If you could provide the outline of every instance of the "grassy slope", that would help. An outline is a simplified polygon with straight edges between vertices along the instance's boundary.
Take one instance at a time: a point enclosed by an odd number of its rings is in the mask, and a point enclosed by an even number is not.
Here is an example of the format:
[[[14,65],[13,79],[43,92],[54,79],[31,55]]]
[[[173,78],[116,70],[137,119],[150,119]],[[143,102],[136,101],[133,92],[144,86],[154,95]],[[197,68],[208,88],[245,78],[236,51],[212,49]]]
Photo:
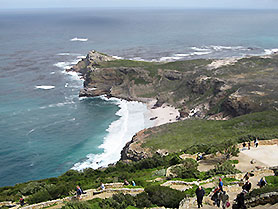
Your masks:
[[[252,139],[252,137],[258,137],[261,139],[269,139],[278,137],[278,111],[268,111],[266,112],[256,113],[237,117],[227,121],[192,120],[187,120],[175,123],[165,125],[152,129],[154,133],[149,136],[146,140],[146,143],[142,146],[149,147],[155,150],[160,149],[166,149],[172,152],[175,152],[181,150],[185,150],[193,146],[202,145],[208,145],[212,147],[222,146],[227,141],[237,142],[243,140]]]

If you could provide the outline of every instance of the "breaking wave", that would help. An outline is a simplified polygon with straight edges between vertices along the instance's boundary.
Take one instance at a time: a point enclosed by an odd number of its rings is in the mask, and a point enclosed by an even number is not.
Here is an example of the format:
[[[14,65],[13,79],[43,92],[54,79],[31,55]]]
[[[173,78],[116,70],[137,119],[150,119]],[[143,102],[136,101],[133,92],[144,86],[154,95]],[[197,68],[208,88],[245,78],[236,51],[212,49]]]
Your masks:
[[[76,37],[69,40],[72,41],[77,41],[84,42],[88,41],[88,38],[80,38]]]
[[[114,98],[107,99],[106,97],[100,97],[103,99],[114,102],[116,104],[120,107],[120,110],[115,114],[119,116],[119,119],[111,123],[108,129],[106,129],[107,134],[102,145],[99,146],[100,149],[103,149],[103,153],[99,154],[88,154],[86,160],[79,162],[74,165],[72,169],[78,170],[82,170],[86,168],[95,168],[106,166],[112,163],[117,162],[120,158],[120,153],[122,149],[128,141],[130,141],[134,134],[143,129],[151,126],[152,124],[146,119],[144,114],[148,111],[146,105],[142,103],[133,101],[131,102]]]
[[[35,86],[35,88],[40,89],[48,90],[56,88],[54,87],[56,86],[46,85],[37,85],[39,86]]]

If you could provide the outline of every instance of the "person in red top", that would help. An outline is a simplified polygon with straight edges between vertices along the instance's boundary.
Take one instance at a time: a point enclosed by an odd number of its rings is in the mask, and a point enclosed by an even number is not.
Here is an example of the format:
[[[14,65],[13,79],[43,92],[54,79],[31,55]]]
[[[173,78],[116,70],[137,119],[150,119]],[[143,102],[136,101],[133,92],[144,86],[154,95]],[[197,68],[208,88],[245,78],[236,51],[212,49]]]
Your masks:
[[[218,185],[221,191],[223,192],[223,183],[221,178],[219,178],[219,185]]]
[[[219,187],[216,187],[211,198],[211,200],[215,201],[214,202],[214,205],[218,205],[216,206],[220,207],[220,193],[221,191]]]

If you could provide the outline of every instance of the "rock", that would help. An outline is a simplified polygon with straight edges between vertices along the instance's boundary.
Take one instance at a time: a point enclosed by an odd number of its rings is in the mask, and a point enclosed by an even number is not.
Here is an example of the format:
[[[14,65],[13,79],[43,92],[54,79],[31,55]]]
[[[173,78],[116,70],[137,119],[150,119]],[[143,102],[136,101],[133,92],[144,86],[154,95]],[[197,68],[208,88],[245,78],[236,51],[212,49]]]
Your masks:
[[[252,164],[256,164],[256,160],[254,159],[253,159],[249,162]]]
[[[151,118],[149,119],[151,120],[155,120],[159,117],[153,117]]]
[[[161,156],[167,156],[169,154],[167,150],[163,149],[159,149],[156,151],[156,155],[157,154]]]
[[[74,71],[80,73],[84,76],[87,72],[93,68],[97,67],[102,62],[111,61],[116,59],[108,55],[98,52],[94,50],[92,50],[87,54],[86,58],[85,58],[80,61],[69,70],[67,71]]]
[[[148,158],[148,157],[152,157],[153,153],[151,152],[149,148],[142,148],[141,145],[144,141],[145,135],[146,137],[145,129],[135,134],[137,135],[133,136],[132,140],[125,145],[121,152],[121,160],[128,160],[137,161]]]

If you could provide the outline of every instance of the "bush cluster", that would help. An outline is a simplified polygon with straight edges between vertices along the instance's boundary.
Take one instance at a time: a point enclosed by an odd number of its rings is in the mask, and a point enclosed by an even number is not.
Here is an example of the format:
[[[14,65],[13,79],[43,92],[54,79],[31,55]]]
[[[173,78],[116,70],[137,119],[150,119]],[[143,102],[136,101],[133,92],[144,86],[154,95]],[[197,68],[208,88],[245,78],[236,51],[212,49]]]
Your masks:
[[[218,175],[222,175],[235,174],[240,172],[241,171],[237,170],[231,161],[225,161],[224,163],[220,164],[220,163],[215,166],[214,169],[209,170],[206,174],[206,176],[207,178],[212,177]]]
[[[74,202],[66,203],[68,204],[62,208],[64,209],[79,209],[100,208],[109,209],[111,208],[116,209],[137,208],[143,208],[155,206],[160,206],[168,208],[178,208],[181,200],[185,197],[185,193],[177,190],[172,189],[168,187],[156,186],[150,186],[145,189],[145,192],[139,194],[135,196],[132,196],[128,194],[115,194],[110,198],[105,199],[101,200],[102,199],[97,199],[86,202]]]
[[[200,171],[198,171],[198,165],[196,161],[192,159],[187,159],[183,161],[182,165],[176,166],[171,169],[171,172],[176,175],[177,178],[189,179],[190,178],[198,178],[200,174]]]

